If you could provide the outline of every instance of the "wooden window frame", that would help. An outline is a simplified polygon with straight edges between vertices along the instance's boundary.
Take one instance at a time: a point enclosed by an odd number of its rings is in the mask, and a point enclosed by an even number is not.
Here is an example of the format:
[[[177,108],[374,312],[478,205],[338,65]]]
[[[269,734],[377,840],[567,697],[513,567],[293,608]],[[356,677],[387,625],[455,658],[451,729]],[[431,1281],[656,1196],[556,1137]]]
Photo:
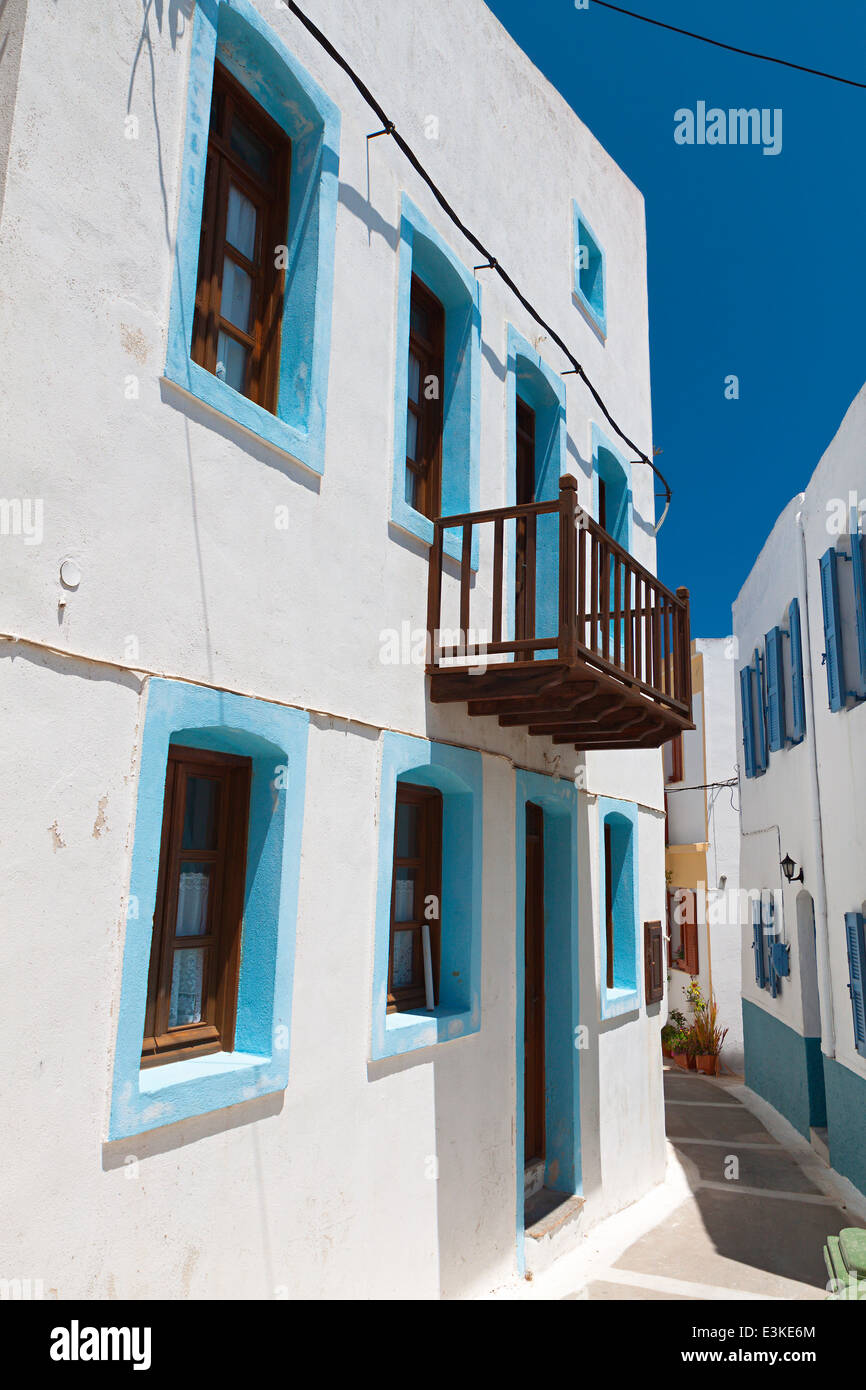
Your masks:
[[[407,387],[407,413],[417,418],[417,459],[410,460],[407,449],[406,464],[407,476],[412,475],[415,480],[414,500],[410,504],[415,511],[433,520],[441,514],[444,370],[445,308],[418,276],[413,275],[411,279],[409,353],[419,359],[419,403],[413,402]],[[423,337],[413,326],[413,307],[420,302],[430,315],[434,331],[430,339]],[[435,376],[439,383],[438,399],[428,400],[424,393],[424,383],[431,376]]]
[[[430,940],[434,995],[434,1007],[439,1001],[439,987],[442,907],[441,894],[442,838],[444,804],[442,794],[437,788],[398,780],[396,790],[387,990],[387,1012],[391,1013],[426,1006],[426,990],[424,982],[422,932],[425,900],[434,895],[438,905],[438,918],[428,920]],[[413,929],[416,933],[413,955],[413,972],[416,980],[412,985],[395,989],[392,984],[395,932]],[[397,857],[400,804],[410,804],[419,807],[418,830],[419,856]],[[414,914],[412,921],[395,922],[397,868],[416,868]]]
[[[647,1005],[658,1003],[663,999],[665,978],[664,965],[663,937],[661,920],[644,922],[645,988]]]
[[[252,764],[249,758],[173,744],[168,752],[159,865],[141,1064],[143,1068],[220,1051],[230,1052],[234,1050]],[[201,1022],[172,1028],[168,1024],[174,951],[201,947],[208,950]],[[216,864],[208,905],[209,915],[207,934],[177,937],[167,923],[176,922],[179,868],[182,859]],[[189,776],[202,776],[220,782],[216,849],[182,848],[186,787]]]
[[[286,134],[220,63],[215,64],[201,229],[196,301],[190,358],[215,375],[220,330],[249,350],[248,369],[244,395],[274,415],[277,407],[285,272],[276,266],[275,248],[286,243],[292,146]],[[220,314],[223,265],[226,256],[251,276],[253,283],[249,332],[245,332]],[[252,261],[227,242],[225,237],[230,183],[255,204],[258,212],[256,254]],[[236,113],[271,152],[271,176],[267,181],[256,174],[230,146],[231,122]]]
[[[668,963],[671,969],[675,969],[690,976],[699,975],[699,947],[697,913],[697,894],[696,890],[673,887],[667,894],[668,930]],[[674,899],[677,893],[690,893],[692,908],[691,919],[678,924],[683,952],[682,957],[674,957],[673,951]]]

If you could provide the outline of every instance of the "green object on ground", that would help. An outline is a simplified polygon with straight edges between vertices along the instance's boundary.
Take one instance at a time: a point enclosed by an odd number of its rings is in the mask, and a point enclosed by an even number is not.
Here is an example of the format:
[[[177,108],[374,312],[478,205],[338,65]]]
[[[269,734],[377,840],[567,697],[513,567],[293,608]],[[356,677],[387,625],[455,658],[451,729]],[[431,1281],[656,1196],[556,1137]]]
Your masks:
[[[866,1300],[866,1231],[859,1228],[844,1228],[838,1237],[830,1235],[824,1248],[824,1257],[829,1277],[830,1300]]]

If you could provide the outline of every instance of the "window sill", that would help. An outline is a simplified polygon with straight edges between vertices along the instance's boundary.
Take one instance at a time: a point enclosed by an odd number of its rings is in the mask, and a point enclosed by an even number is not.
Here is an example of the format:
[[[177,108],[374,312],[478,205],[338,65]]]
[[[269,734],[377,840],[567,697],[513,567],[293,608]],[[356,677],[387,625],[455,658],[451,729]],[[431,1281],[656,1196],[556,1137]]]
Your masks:
[[[372,1059],[379,1060],[470,1035],[480,1030],[480,1020],[471,1009],[458,1009],[438,1008],[432,1011],[422,1010],[386,1014],[384,1036],[374,1040]]]
[[[611,989],[606,988],[602,991],[601,1004],[601,1016],[602,1020],[620,1016],[627,1013],[637,1011],[640,1006],[640,999],[638,990],[633,987],[615,987]]]
[[[216,415],[231,421],[235,426],[271,447],[287,458],[300,464],[320,477],[324,472],[324,459],[316,449],[309,433],[288,423],[237,392],[226,383],[187,358],[179,368],[171,362],[167,363],[162,381],[182,394],[194,400]]]
[[[109,1141],[133,1136],[285,1089],[288,1083],[288,1051],[281,1059],[245,1052],[226,1053],[220,1052],[139,1070],[137,1090],[130,1086],[114,1100],[109,1130]]]
[[[606,324],[606,314],[599,315],[582,292],[576,286],[572,292],[574,302],[580,310],[590,326],[595,332],[604,345],[607,339]]]
[[[390,520],[394,527],[420,540],[428,546],[432,548],[434,537],[434,530],[432,521],[405,502],[398,499],[394,504]],[[445,532],[443,549],[445,554],[458,562],[462,561],[462,528],[458,527]],[[473,527],[470,567],[473,572],[478,572],[478,527]]]

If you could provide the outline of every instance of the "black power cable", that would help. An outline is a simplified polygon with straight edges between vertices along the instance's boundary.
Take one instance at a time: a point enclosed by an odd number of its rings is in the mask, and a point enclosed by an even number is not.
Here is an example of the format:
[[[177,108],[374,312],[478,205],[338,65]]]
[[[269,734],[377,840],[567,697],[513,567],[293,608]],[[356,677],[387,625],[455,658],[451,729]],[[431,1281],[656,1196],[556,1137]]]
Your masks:
[[[866,89],[865,83],[801,65],[791,61],[752,51],[716,40],[629,10],[605,0],[591,0],[591,3],[677,34],[694,39],[730,52],[787,67],[794,70],[862,89]]]
[[[652,460],[627,436],[614,419],[580,363],[574,356],[558,333],[545,321],[492,254],[462,221],[364,82],[327,38],[293,0],[282,0],[285,4],[348,77],[382,123],[383,129],[376,135],[387,135],[392,138],[456,227],[484,259],[484,264],[475,268],[493,270],[509,288],[523,307],[556,344],[571,364],[572,373],[581,378],[610,426],[624,443],[646,464],[651,468],[665,490],[665,508],[654,530],[659,531],[669,508],[672,492],[667,481]]]

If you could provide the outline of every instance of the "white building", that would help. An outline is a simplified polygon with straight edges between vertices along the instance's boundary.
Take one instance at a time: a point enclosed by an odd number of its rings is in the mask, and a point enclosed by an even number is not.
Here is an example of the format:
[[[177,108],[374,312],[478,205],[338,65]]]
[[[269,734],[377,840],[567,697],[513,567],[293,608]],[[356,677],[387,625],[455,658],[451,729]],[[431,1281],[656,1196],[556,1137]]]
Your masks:
[[[660,1056],[660,927],[647,1005],[644,923],[664,920],[664,814],[660,744],[689,723],[687,602],[655,583],[654,474],[625,448],[559,349],[447,216],[377,117],[312,32],[272,0],[68,7],[8,1],[9,62],[0,67],[2,187],[0,266],[6,495],[2,509],[3,948],[6,1148],[0,1272],[38,1277],[61,1297],[469,1297],[508,1282],[662,1180],[665,1156]],[[457,211],[576,354],[620,428],[652,457],[643,205],[641,195],[480,2],[310,3],[311,15],[368,86]],[[430,569],[443,575],[441,624],[487,634],[484,658],[425,653]],[[511,510],[444,535],[436,517]],[[524,1239],[540,1208],[559,1203],[549,1236]]]
[[[866,825],[861,784],[866,758],[866,577],[864,558],[866,387],[857,396],[807,486],[781,513],[734,605],[734,628],[739,650],[738,733],[741,756],[742,825],[740,882],[753,898],[752,915],[744,930],[743,997],[746,1081],[826,1155],[833,1167],[866,1192],[866,1017],[863,1000]]]
[[[669,1007],[692,1019],[687,994],[691,979],[696,978],[705,1000],[713,996],[718,1004],[719,1026],[728,1029],[721,1056],[724,1067],[741,1074],[743,1061],[739,892],[739,820],[736,783],[737,776],[734,639],[718,639],[694,639],[691,644],[691,671],[694,727],[666,745],[663,753],[667,815],[666,862],[669,904],[668,923]]]

